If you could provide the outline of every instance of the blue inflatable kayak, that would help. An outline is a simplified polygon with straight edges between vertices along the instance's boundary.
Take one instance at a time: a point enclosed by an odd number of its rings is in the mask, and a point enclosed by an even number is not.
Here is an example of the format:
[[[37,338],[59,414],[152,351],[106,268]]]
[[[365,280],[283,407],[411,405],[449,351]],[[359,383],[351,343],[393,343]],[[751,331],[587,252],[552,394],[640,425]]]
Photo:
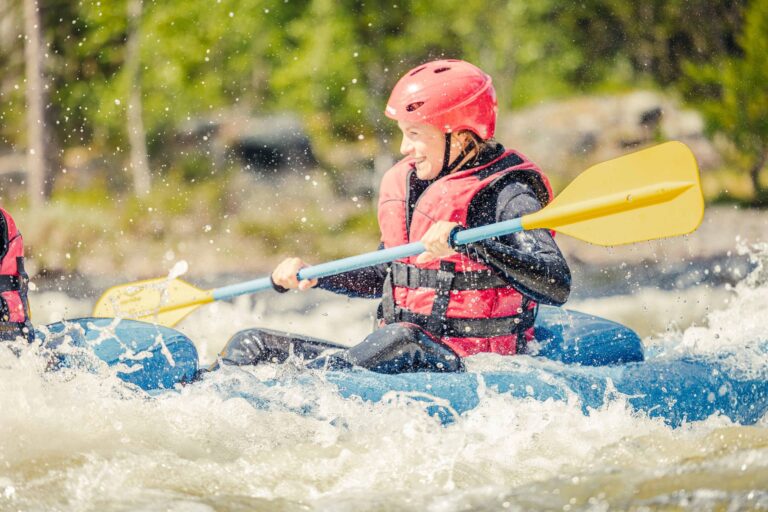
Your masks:
[[[36,337],[46,347],[55,352],[63,365],[88,365],[87,356],[92,354],[109,366],[116,368],[118,377],[147,391],[172,388],[177,385],[194,380],[198,367],[198,356],[196,348],[189,338],[174,329],[138,321],[101,318],[81,318],[51,324],[36,330]]]
[[[521,398],[566,400],[577,397],[585,413],[615,398],[624,398],[632,408],[674,426],[720,414],[742,424],[754,424],[768,412],[768,369],[747,375],[728,365],[726,361],[691,356],[674,359],[654,357],[644,360],[642,342],[633,331],[617,323],[586,314],[553,307],[542,307],[537,318],[533,357],[523,356],[510,358],[503,370],[478,373],[421,373],[386,375],[366,371],[326,372],[322,378],[336,386],[340,395],[376,402],[396,396],[416,397],[428,411],[447,423],[477,406],[483,393],[490,391]],[[66,341],[76,346],[92,349],[98,358],[117,369],[119,378],[149,391],[167,389],[194,379],[197,371],[197,355],[193,342],[175,330],[134,321],[89,318],[53,324],[37,333],[45,344],[54,348]],[[270,408],[269,399],[230,388],[222,391],[225,395],[245,397],[256,407]],[[268,386],[280,385],[278,381],[259,383]]]

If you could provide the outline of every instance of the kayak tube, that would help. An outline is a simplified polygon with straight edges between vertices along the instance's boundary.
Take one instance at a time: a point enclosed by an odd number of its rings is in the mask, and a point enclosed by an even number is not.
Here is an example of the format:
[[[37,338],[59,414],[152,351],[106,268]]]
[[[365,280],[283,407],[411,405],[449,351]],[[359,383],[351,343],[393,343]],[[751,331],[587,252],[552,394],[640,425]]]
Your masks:
[[[713,361],[692,358],[636,363],[614,366],[590,367],[575,365],[549,364],[523,357],[518,367],[499,372],[448,374],[417,374],[381,375],[363,371],[347,372],[329,372],[326,378],[338,386],[341,395],[375,402],[401,397],[421,401],[430,414],[436,415],[445,423],[450,423],[462,414],[478,406],[482,395],[490,391],[524,399],[529,398],[542,401],[550,399],[565,401],[571,398],[578,399],[585,414],[617,398],[624,398],[632,409],[642,412],[653,418],[660,418],[670,426],[677,427],[687,422],[703,420],[715,414],[723,415],[740,424],[754,424],[768,412],[768,382],[764,379],[731,377],[726,368]]]
[[[316,386],[318,378],[335,386],[342,397],[374,402],[404,400],[416,403],[447,425],[478,406],[487,393],[498,393],[521,399],[550,400],[577,400],[586,414],[612,400],[623,399],[633,409],[675,427],[721,414],[738,423],[754,424],[768,412],[768,379],[737,371],[723,358],[689,356],[673,358],[653,357],[645,361],[641,340],[632,330],[618,323],[582,313],[559,308],[541,306],[535,328],[536,341],[529,343],[529,354],[500,359],[500,370],[462,373],[419,373],[388,375],[363,370],[314,372],[291,379],[291,385]],[[74,346],[92,349],[98,358],[117,369],[120,378],[153,394],[195,380],[198,368],[197,354],[193,344],[186,336],[172,329],[130,320],[84,318],[50,325],[38,332],[47,347],[55,348],[66,340]],[[273,407],[272,394],[252,391],[283,385],[280,379],[261,381],[251,372],[240,372],[235,385],[218,383],[214,372],[203,376],[225,399],[237,396],[247,399],[254,407],[266,409]],[[312,415],[312,406],[309,402],[296,412]]]
[[[601,366],[643,361],[644,353],[642,341],[634,331],[616,322],[579,312],[551,306],[539,306],[534,329],[535,341],[527,348],[530,354],[566,364],[577,364],[589,366]]]
[[[36,329],[36,336],[45,348],[49,349],[57,356],[59,365],[69,366],[82,365],[82,354],[75,349],[86,349],[108,365],[117,369],[117,377],[146,391],[172,388],[177,385],[193,381],[198,371],[198,355],[195,346],[189,338],[174,329],[138,321],[103,318],[80,318],[55,323]]]

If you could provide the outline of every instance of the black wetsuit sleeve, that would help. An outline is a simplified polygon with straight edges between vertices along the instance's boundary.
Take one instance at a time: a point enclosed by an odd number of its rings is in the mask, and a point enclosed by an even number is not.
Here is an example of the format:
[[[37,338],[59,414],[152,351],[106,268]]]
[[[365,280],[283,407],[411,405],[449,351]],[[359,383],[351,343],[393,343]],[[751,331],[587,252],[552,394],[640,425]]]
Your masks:
[[[570,293],[571,275],[566,261],[548,229],[529,230],[466,245],[461,251],[474,259],[484,262],[492,268],[504,279],[521,292],[536,301],[544,304],[559,305],[565,303]],[[473,202],[476,206],[469,212],[468,227],[474,227],[515,218],[539,210],[542,206],[528,184],[513,181],[498,191],[491,187],[486,188],[482,197],[476,197]]]
[[[329,291],[355,298],[381,298],[383,286],[388,270],[389,264],[380,264],[351,271],[327,277],[319,278],[317,287]],[[379,250],[383,249],[383,244],[379,246]]]

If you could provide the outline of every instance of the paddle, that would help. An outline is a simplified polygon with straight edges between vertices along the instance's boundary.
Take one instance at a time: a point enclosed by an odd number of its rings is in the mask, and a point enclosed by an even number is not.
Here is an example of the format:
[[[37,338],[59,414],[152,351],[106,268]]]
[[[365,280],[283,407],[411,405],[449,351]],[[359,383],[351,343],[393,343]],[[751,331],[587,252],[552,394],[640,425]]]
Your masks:
[[[524,230],[548,228],[597,245],[618,245],[690,233],[701,223],[704,206],[696,161],[690,150],[681,142],[669,142],[592,166],[581,174],[547,206],[539,211],[520,218],[458,232],[452,242],[456,246]],[[179,279],[159,278],[115,286],[106,291],[94,307],[94,316],[132,318],[172,327],[202,304],[271,289],[270,277],[254,280],[205,291]],[[425,250],[420,241],[409,244],[350,257],[301,269],[297,277],[301,280],[328,276],[419,254]]]

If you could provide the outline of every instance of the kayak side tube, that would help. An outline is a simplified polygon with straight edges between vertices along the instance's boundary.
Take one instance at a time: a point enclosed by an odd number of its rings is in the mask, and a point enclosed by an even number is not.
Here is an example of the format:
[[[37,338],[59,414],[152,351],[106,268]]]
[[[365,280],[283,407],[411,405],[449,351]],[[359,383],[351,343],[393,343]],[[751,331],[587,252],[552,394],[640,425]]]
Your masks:
[[[534,329],[535,342],[529,343],[529,354],[543,357],[567,364],[579,364],[587,366],[602,366],[644,361],[644,352],[642,342],[638,335],[629,328],[618,323],[595,316],[562,308],[542,305],[539,310]]]
[[[177,385],[194,380],[198,370],[198,354],[192,341],[180,332],[166,327],[138,321],[109,318],[80,318],[47,325],[36,330],[36,338],[57,357],[59,366],[89,368],[93,366],[86,355],[91,351],[97,358],[116,370],[117,377],[147,391],[173,388]]]

